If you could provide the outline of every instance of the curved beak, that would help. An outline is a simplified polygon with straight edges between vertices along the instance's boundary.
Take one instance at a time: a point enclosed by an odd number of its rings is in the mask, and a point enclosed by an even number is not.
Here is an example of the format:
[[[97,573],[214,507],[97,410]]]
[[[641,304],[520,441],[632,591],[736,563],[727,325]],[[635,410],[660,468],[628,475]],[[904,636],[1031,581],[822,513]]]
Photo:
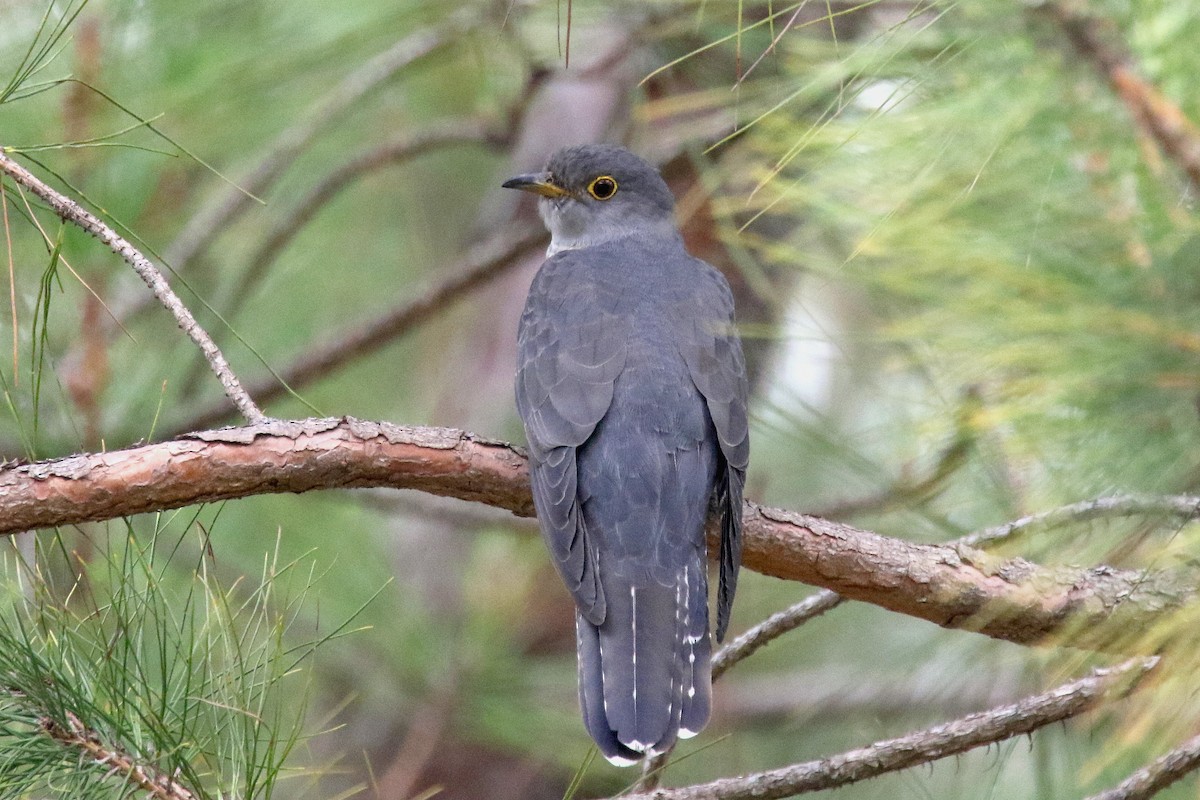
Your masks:
[[[551,182],[550,174],[546,172],[519,175],[507,180],[502,184],[503,188],[517,189],[534,193],[549,198],[555,198],[571,196],[569,191]]]

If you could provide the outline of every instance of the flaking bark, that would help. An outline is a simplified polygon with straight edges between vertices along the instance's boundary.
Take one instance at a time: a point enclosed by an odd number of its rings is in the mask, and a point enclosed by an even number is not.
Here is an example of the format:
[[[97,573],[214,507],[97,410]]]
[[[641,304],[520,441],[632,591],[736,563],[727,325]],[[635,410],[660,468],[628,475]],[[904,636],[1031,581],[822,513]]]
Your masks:
[[[451,429],[403,426],[344,418],[278,421],[190,434],[171,441],[29,464],[11,464],[0,468],[0,533],[79,523],[261,494],[362,487],[405,488],[492,505],[525,517],[533,515],[525,457],[517,447]],[[1135,650],[1138,630],[1191,600],[1196,592],[1184,577],[1110,568],[1043,567],[1020,558],[1000,558],[968,547],[911,543],[815,517],[746,504],[743,564],[760,573],[828,588],[844,596],[951,628],[971,630],[1023,645],[1050,640],[1115,651]]]

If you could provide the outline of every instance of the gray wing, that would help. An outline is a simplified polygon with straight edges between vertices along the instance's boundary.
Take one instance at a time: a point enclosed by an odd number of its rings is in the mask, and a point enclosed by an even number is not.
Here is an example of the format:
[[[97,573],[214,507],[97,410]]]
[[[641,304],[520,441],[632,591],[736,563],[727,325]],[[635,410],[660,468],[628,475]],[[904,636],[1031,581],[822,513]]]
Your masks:
[[[516,401],[530,447],[532,491],[542,531],[560,573],[584,617],[597,626],[605,619],[606,604],[599,578],[598,554],[594,541],[590,541],[578,497],[577,449],[588,439],[612,402],[614,384],[626,364],[624,338],[614,335],[622,323],[592,300],[593,288],[571,252],[561,253],[548,260],[533,281],[519,328]]]
[[[714,309],[715,313],[697,316],[679,323],[679,345],[694,383],[705,399],[724,462],[718,471],[714,497],[721,521],[721,542],[716,637],[721,642],[727,628],[736,588],[741,559],[742,498],[749,457],[748,414],[748,383],[741,343],[734,327],[734,304],[731,290],[723,276],[704,262],[696,260],[702,266],[697,305],[706,309]]]

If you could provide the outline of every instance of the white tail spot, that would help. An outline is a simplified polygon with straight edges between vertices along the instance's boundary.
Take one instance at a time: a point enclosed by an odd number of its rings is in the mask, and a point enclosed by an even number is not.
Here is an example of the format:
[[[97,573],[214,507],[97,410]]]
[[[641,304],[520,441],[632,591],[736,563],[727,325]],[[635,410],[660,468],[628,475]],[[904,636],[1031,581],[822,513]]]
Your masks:
[[[636,588],[631,585],[630,592],[632,615],[631,613],[632,643],[631,649],[632,655],[632,679],[633,687],[632,698],[634,705],[634,711],[635,719],[637,716],[637,688],[638,684],[637,669],[637,611]],[[636,747],[632,744],[628,745],[635,749],[645,749]]]

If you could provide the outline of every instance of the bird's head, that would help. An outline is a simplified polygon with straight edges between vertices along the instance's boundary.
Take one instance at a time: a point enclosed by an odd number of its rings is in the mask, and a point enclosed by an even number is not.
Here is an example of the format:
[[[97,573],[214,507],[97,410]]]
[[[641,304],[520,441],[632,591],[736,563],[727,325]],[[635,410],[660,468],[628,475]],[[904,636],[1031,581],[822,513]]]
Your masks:
[[[539,211],[552,236],[549,253],[590,246],[633,234],[667,235],[677,237],[673,217],[674,199],[669,189],[654,167],[624,148],[612,145],[581,145],[562,149],[551,157],[544,171],[516,176],[504,182],[502,187],[524,190],[540,195]]]

